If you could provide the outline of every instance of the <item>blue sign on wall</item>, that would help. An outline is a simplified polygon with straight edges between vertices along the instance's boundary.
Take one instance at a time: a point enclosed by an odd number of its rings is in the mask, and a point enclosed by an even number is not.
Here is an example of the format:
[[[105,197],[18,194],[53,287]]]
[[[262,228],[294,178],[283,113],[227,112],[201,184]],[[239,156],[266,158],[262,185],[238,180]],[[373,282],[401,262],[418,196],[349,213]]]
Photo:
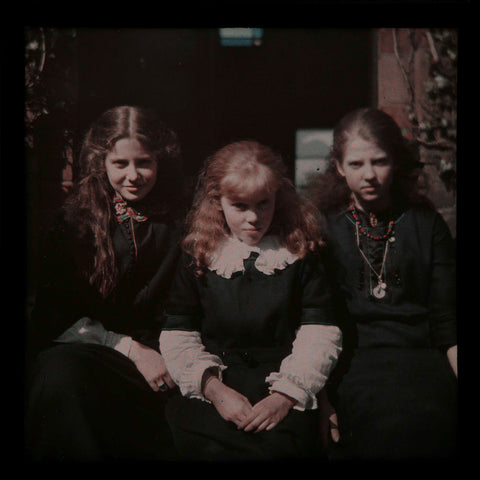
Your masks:
[[[219,31],[221,46],[260,46],[262,42],[263,32],[263,28],[220,28]]]

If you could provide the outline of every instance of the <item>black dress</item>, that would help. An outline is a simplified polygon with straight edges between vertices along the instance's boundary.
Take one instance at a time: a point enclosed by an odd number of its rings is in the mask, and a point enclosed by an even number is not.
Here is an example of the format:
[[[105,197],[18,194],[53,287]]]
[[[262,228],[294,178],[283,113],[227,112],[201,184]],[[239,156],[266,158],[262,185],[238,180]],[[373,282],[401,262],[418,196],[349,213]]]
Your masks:
[[[360,212],[360,222],[372,236],[384,234],[392,218],[396,221],[392,241],[388,241],[388,249],[384,267],[385,296],[378,298],[373,292],[379,281],[361,255],[356,242],[356,226],[350,211],[329,217],[329,234],[332,247],[332,271],[337,283],[337,310],[344,335],[344,348],[331,382],[330,395],[338,413],[341,441],[332,449],[331,458],[417,459],[449,457],[455,454],[457,408],[456,379],[445,354],[446,350],[457,343],[455,304],[455,259],[452,239],[447,226],[439,214],[427,208],[417,208],[394,213],[391,219],[380,215],[378,227],[370,228],[367,216]],[[386,242],[371,240],[359,232],[360,246],[375,271],[379,273],[384,258]]]
[[[153,391],[131,360],[107,343],[101,333],[112,332],[116,336],[125,335],[158,351],[158,340],[163,320],[162,310],[179,257],[179,229],[172,218],[151,215],[146,221],[138,222],[132,218],[112,225],[112,238],[119,272],[117,285],[105,299],[90,284],[82,272],[93,258],[92,239],[81,234],[75,219],[69,221],[62,213],[48,234],[42,254],[39,279],[29,336],[29,351],[28,408],[26,417],[27,457],[34,460],[50,460],[166,459],[174,456],[173,445],[164,417],[164,406],[168,394]],[[80,319],[93,320],[101,325],[100,338],[82,342],[66,343],[54,341]]]
[[[273,372],[278,372],[282,360],[291,352],[296,330],[303,324],[333,326],[331,311],[331,295],[322,264],[316,256],[310,255],[268,275],[255,268],[256,253],[252,253],[244,262],[244,270],[233,273],[229,279],[209,270],[200,277],[196,276],[191,265],[192,258],[183,254],[166,311],[167,318],[164,330],[199,332],[206,351],[217,356],[227,368],[223,372],[223,383],[245,395],[253,405],[270,394],[266,378]],[[299,411],[292,409],[284,420],[273,429],[256,434],[239,430],[234,424],[223,419],[212,404],[202,399],[179,396],[170,398],[167,408],[167,419],[172,429],[178,449],[186,458],[200,460],[253,460],[294,459],[310,457],[314,454],[318,423],[316,410]]]

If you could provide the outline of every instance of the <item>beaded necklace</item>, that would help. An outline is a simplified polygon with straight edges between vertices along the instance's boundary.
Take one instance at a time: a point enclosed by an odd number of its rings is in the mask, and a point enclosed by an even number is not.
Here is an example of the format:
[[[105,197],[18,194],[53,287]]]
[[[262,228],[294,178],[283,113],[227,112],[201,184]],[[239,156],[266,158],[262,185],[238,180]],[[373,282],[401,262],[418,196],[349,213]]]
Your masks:
[[[382,235],[371,235],[369,232],[367,227],[362,226],[359,216],[355,209],[353,203],[350,210],[355,223],[356,231],[356,243],[360,253],[373,274],[377,277],[377,286],[372,289],[372,292],[375,297],[379,299],[383,298],[386,294],[387,285],[384,279],[384,269],[386,260],[388,253],[389,243],[395,242],[395,237],[393,236],[395,221],[391,220],[388,224],[386,232]],[[360,233],[364,235],[366,238],[378,241],[385,241],[385,246],[383,258],[380,270],[379,272],[376,271],[361,248],[360,243]],[[371,222],[372,226],[376,226],[377,222],[375,217],[375,222]]]
[[[383,235],[371,235],[366,227],[361,225],[360,218],[353,204],[352,203],[351,209],[351,213],[356,225],[357,225],[359,232],[368,238],[378,241],[383,240],[395,241],[392,238],[395,222],[394,220],[389,221],[387,229]],[[376,217],[375,220],[371,220],[372,226],[376,226]],[[375,218],[370,214],[371,218]]]

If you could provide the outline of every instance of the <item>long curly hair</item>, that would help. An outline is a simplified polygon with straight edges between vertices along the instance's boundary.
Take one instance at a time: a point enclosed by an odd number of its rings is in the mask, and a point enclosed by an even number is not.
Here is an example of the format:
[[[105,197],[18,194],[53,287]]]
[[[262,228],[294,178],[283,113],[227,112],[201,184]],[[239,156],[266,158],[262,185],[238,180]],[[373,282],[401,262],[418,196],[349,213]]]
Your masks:
[[[184,250],[194,258],[197,274],[202,274],[209,265],[211,255],[230,232],[222,210],[220,200],[224,194],[241,193],[263,189],[267,192],[276,194],[275,211],[268,234],[276,234],[284,246],[301,257],[323,245],[323,238],[318,219],[318,212],[312,204],[299,196],[287,174],[286,167],[281,157],[270,148],[252,140],[243,140],[226,145],[207,159],[200,174],[192,208],[187,216],[187,234],[182,245]]]
[[[329,164],[325,172],[311,178],[304,194],[324,213],[338,212],[347,207],[351,200],[351,192],[344,178],[338,173],[336,164],[342,164],[346,146],[350,139],[358,136],[367,141],[371,141],[384,151],[393,159],[394,169],[394,175],[391,187],[392,201],[399,206],[405,206],[419,204],[430,204],[425,195],[427,183],[421,169],[421,164],[412,148],[403,136],[400,128],[394,120],[386,113],[378,109],[368,107],[354,110],[343,117],[334,128],[333,137],[333,143],[329,157]]]
[[[116,261],[111,236],[111,229],[114,219],[113,201],[114,191],[107,177],[105,165],[105,157],[120,139],[129,138],[138,140],[146,150],[152,154],[158,165],[156,183],[148,195],[144,205],[150,215],[165,214],[179,204],[179,196],[181,177],[181,155],[177,135],[163,123],[152,109],[133,106],[119,106],[106,111],[91,125],[86,134],[79,153],[80,172],[79,179],[65,203],[66,218],[76,227],[81,238],[87,238],[93,245],[94,256],[90,264],[85,266],[84,274],[88,277],[90,283],[105,297],[110,293],[116,284],[117,276]]]

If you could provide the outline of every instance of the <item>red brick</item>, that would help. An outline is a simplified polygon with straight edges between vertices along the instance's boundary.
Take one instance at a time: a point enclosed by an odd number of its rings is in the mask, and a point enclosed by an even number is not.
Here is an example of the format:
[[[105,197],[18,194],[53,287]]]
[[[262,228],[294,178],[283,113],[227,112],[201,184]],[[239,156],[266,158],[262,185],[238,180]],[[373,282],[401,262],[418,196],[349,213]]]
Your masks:
[[[378,41],[378,53],[394,53],[395,50],[394,45],[394,31],[395,33],[398,53],[401,55],[407,55],[411,52],[412,48],[410,37],[410,33],[408,29],[400,28],[396,29],[389,28],[385,29],[378,29],[377,37]],[[416,28],[414,32],[415,39],[416,39],[421,30]]]
[[[405,104],[409,102],[410,98],[407,83],[398,64],[397,60],[393,54],[384,54],[379,57],[378,62],[378,101],[380,105]]]

